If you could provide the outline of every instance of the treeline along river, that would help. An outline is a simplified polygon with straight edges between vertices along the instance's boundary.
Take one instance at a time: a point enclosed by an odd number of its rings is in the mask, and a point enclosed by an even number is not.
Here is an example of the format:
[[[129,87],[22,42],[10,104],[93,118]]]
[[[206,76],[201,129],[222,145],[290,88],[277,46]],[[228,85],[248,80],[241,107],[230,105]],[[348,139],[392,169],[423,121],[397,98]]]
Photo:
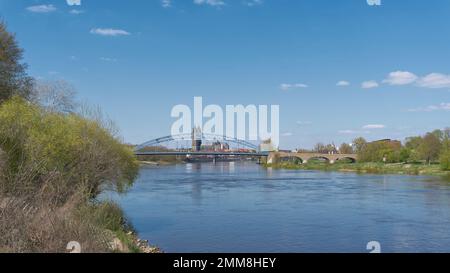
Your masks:
[[[129,192],[121,196],[110,196],[119,202],[141,237],[160,247],[166,252],[367,252],[366,247],[369,241],[380,241],[382,252],[450,252],[450,183],[438,177],[386,175],[363,175],[347,173],[295,170],[283,170],[267,169],[252,162],[222,162],[185,164],[157,167],[142,167],[139,178]]]

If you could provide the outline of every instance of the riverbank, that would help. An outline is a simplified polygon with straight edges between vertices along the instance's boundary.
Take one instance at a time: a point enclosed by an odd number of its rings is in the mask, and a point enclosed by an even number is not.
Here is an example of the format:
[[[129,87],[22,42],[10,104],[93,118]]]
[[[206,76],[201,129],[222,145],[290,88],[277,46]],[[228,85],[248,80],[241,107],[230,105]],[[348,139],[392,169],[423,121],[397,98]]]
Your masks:
[[[393,164],[375,163],[339,163],[333,164],[317,163],[297,164],[289,162],[282,162],[284,163],[268,164],[264,164],[265,167],[268,167],[280,169],[312,170],[328,171],[347,172],[378,174],[388,174],[411,175],[422,175],[445,176],[450,176],[450,171],[443,171],[438,164],[427,165],[425,164],[411,164],[397,163]]]
[[[80,114],[67,114],[51,111],[40,105],[31,103],[17,96],[0,104],[0,234],[0,252],[52,253],[67,252],[68,242],[78,242],[83,253],[96,252],[147,252],[152,248],[130,234],[131,228],[121,208],[114,202],[97,200],[97,197],[106,189],[120,193],[126,192],[133,184],[139,170],[139,165],[131,149],[114,136],[110,128],[100,121],[91,119]]]
[[[160,160],[158,161],[139,161],[139,164],[142,166],[163,166],[179,164],[186,163],[183,161],[164,161]]]
[[[111,248],[113,252],[124,253],[143,253],[147,254],[158,253],[163,253],[163,251],[158,247],[150,244],[148,240],[144,240],[139,238],[137,234],[133,231],[124,232],[116,233],[112,242],[111,243]]]

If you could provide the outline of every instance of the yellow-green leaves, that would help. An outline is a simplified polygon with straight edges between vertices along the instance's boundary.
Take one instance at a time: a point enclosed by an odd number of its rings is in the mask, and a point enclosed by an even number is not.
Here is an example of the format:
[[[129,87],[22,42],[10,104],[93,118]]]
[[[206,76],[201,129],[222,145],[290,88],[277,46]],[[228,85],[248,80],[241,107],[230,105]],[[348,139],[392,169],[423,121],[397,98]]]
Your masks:
[[[136,175],[138,166],[131,150],[112,136],[108,130],[102,127],[98,122],[86,119],[75,114],[64,114],[47,111],[18,97],[14,97],[0,105],[0,147],[7,155],[9,176],[21,175],[25,172],[32,172],[33,182],[37,189],[42,184],[51,182],[47,187],[58,192],[64,189],[71,191],[78,187],[82,187],[88,190],[91,195],[95,195],[102,184],[111,185],[120,190],[131,184]],[[22,180],[16,177],[16,181],[9,182],[18,184]],[[58,177],[58,181],[53,181],[52,177]],[[20,185],[14,185],[15,189]]]

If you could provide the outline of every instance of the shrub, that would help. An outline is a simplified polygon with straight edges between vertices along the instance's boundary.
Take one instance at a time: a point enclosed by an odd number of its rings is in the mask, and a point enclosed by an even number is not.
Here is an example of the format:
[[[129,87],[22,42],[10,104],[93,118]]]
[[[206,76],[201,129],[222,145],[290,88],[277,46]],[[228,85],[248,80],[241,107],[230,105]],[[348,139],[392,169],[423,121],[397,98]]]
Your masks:
[[[89,197],[93,197],[99,192],[101,184],[112,186],[117,190],[122,191],[131,184],[137,173],[138,166],[131,149],[122,144],[97,122],[89,120],[73,114],[64,114],[45,111],[40,107],[26,102],[22,99],[16,97],[0,106],[0,147],[8,158],[4,172],[7,175],[2,189],[12,194],[33,192],[37,189],[41,189],[51,194],[57,193],[61,203],[75,191],[82,190],[87,192]],[[49,179],[58,176],[59,180]],[[46,187],[42,188],[44,182]]]
[[[138,165],[131,149],[113,137],[109,130],[99,123],[76,115],[51,112],[37,105],[32,104],[18,97],[14,97],[0,105],[0,235],[0,252],[64,252],[68,241],[77,241],[81,243],[83,252],[103,252],[111,250],[111,242],[117,233],[124,234],[125,220],[119,207],[111,203],[93,203],[97,194],[106,186],[123,192],[133,181],[138,172]]]
[[[450,150],[446,150],[441,153],[440,159],[441,169],[446,171],[450,171]]]

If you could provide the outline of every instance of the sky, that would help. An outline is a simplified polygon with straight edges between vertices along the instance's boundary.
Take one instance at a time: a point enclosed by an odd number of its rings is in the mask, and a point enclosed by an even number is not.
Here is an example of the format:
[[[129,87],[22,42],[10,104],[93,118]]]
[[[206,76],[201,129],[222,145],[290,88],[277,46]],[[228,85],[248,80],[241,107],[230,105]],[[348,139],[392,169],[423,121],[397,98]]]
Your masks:
[[[369,140],[389,138],[402,140],[406,137],[450,126],[450,0],[381,0],[381,5],[369,5],[366,0],[165,0],[0,0],[0,15],[25,50],[24,59],[29,65],[29,74],[40,80],[65,80],[75,87],[79,99],[101,107],[106,114],[116,122],[125,141],[136,144],[155,138],[168,135],[175,119],[170,116],[171,108],[179,103],[193,107],[194,96],[203,96],[203,104],[234,105],[280,105],[280,149],[311,148],[317,142],[340,144],[361,136]]]

